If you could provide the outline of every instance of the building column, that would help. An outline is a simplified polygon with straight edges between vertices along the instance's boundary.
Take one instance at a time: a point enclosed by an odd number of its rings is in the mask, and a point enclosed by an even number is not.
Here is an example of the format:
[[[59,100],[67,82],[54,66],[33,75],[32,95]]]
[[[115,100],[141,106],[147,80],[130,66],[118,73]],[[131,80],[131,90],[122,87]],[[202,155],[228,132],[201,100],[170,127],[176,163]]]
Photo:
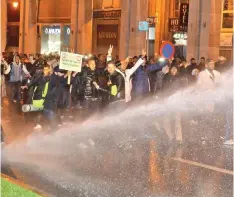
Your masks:
[[[133,0],[122,0],[121,3],[121,9],[122,7],[121,13],[121,17],[120,34],[120,38],[119,55],[120,59],[125,59],[128,55],[129,57],[130,36],[132,31],[131,20],[131,11],[132,13],[131,2]]]
[[[36,15],[36,0],[22,0],[20,3],[20,27],[19,46],[19,53],[25,53],[27,54],[32,53],[36,53],[37,47],[37,34]]]
[[[165,10],[165,0],[155,0],[156,2],[156,12],[155,14],[158,19],[158,24],[157,22],[155,29],[156,27],[155,32],[155,54],[156,52],[159,56],[160,51],[160,47],[164,38],[164,33],[165,15],[164,17],[165,13],[164,14]]]
[[[79,0],[79,9],[78,14],[79,12],[78,19],[78,42],[77,40],[78,48],[78,53],[82,54],[91,53],[92,51],[92,32],[93,20],[92,16],[93,10],[93,0]]]
[[[75,53],[77,53],[77,47],[78,31],[78,12],[79,0],[71,0],[71,29],[70,46],[72,50],[74,50]]]
[[[209,41],[209,45],[207,53],[208,53],[208,57],[216,61],[217,60],[219,56],[220,44],[221,23],[222,17],[222,0],[216,0],[214,4],[213,1],[210,1],[211,10],[210,15],[210,19],[207,21],[210,22]],[[201,56],[203,53],[204,52],[201,52]]]
[[[72,31],[70,45],[74,52],[81,54],[89,53],[92,52],[92,20],[93,4],[92,0],[72,0],[71,9],[71,29]]]
[[[190,3],[189,14],[188,37],[187,56],[187,60],[190,60],[193,56],[198,62],[201,57],[210,58],[216,61],[219,55],[220,37],[221,26],[222,0],[213,1],[211,0],[201,1],[203,0],[191,0]]]
[[[121,8],[122,8],[121,20],[120,45],[120,59],[126,58],[126,56],[132,56],[136,55],[141,54],[141,50],[146,47],[146,32],[142,32],[138,31],[138,22],[141,21],[146,21],[146,20],[148,16],[148,0],[134,0],[126,1],[122,0]]]
[[[1,0],[1,7],[0,11],[1,23],[0,41],[1,45],[0,46],[1,47],[0,50],[0,54],[5,51],[7,39],[6,35],[7,29],[7,1],[5,0]]]
[[[20,3],[20,8],[19,6],[20,12],[20,17],[19,32],[19,48],[18,52],[20,53],[24,53],[25,47],[25,29],[26,13],[26,0],[21,0]]]

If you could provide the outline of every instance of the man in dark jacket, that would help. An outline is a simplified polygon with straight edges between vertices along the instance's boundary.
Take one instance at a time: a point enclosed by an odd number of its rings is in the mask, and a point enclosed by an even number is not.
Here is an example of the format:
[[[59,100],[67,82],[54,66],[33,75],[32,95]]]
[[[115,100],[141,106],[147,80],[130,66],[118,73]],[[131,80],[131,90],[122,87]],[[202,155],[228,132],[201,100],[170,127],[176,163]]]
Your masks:
[[[206,62],[205,57],[201,57],[199,65],[198,64],[197,68],[199,71],[200,72],[204,70],[205,70],[206,64],[205,66]]]
[[[94,112],[98,110],[100,105],[98,94],[98,91],[95,86],[94,83],[98,84],[98,77],[96,73],[96,63],[94,59],[89,59],[88,62],[87,66],[83,68],[82,73],[83,82],[84,88],[84,106],[85,116],[91,115],[90,114],[91,111]]]
[[[58,66],[54,68],[54,72],[51,76],[47,95],[45,99],[44,106],[44,114],[47,119],[49,121],[51,129],[57,129],[58,124],[58,120],[56,116],[57,111],[59,102],[60,99],[63,94],[64,88],[65,83],[66,85],[67,71],[61,69],[60,70]]]
[[[177,68],[176,67],[172,67],[170,71],[170,74],[165,78],[164,87],[164,92],[163,94],[165,98],[170,96],[175,93],[182,88],[187,86],[187,82],[186,84],[183,79],[180,76]]]
[[[115,62],[111,61],[107,63],[107,68],[109,75],[109,79],[108,83],[110,94],[110,102],[112,102],[125,99],[125,82],[124,77],[120,73],[116,71],[116,67]]]
[[[191,74],[193,69],[197,68],[197,66],[195,58],[192,58],[190,62],[190,65],[188,65],[187,70],[188,74],[192,75]]]
[[[40,109],[43,109],[44,105],[44,101],[46,96],[48,92],[48,87],[50,79],[50,68],[42,65],[41,65],[39,66],[38,67],[38,72],[37,76],[32,79],[26,86],[23,86],[20,88],[24,89],[28,89],[33,88],[32,97],[32,99],[31,97],[33,107]],[[36,127],[35,125],[34,129],[41,129],[41,115],[39,111],[37,118]]]
[[[159,62],[155,64],[149,65],[146,64],[146,60],[144,57],[145,61],[136,71],[133,75],[132,84],[132,100],[141,98],[145,96],[147,96],[150,91],[149,77],[149,73],[162,69],[164,66],[168,64],[168,62]]]
[[[166,77],[169,72],[169,68],[170,67],[166,66],[164,67],[163,67],[162,71],[158,71],[156,74],[156,81],[154,87],[154,96],[158,97],[158,94],[163,91],[164,82],[164,78]]]
[[[74,72],[72,75],[71,83],[72,87],[71,93],[72,107],[77,108],[77,107],[81,108],[83,106],[84,96],[84,77],[81,75],[83,74],[82,72],[78,73]]]

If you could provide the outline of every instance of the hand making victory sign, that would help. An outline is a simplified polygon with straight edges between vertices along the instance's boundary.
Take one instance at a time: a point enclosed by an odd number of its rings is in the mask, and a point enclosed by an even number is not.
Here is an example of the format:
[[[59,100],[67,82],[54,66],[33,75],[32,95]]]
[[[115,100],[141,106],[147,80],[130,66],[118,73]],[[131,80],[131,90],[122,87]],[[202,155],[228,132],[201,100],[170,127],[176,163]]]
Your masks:
[[[112,56],[113,49],[113,45],[110,45],[109,49],[108,50],[108,56]]]

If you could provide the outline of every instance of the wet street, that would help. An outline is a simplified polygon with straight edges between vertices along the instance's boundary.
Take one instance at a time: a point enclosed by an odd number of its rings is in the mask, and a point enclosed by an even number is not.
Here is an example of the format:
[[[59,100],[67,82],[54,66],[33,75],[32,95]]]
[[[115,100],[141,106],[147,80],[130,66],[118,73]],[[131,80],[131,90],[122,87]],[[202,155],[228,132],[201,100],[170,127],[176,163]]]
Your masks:
[[[121,129],[110,131],[106,128],[112,123],[101,124],[94,127],[85,127],[80,133],[78,125],[73,124],[67,125],[59,131],[50,135],[40,132],[32,132],[33,123],[16,111],[16,107],[11,103],[4,101],[2,116],[4,132],[7,145],[3,153],[2,162],[2,173],[6,174],[40,190],[52,196],[61,197],[94,197],[98,196],[103,197],[123,197],[127,196],[146,197],[229,197],[233,196],[233,150],[232,146],[225,146],[219,143],[201,143],[185,142],[181,145],[174,142],[169,142],[165,134],[154,129],[147,130],[140,128],[141,134],[133,124],[130,130],[123,131]]]

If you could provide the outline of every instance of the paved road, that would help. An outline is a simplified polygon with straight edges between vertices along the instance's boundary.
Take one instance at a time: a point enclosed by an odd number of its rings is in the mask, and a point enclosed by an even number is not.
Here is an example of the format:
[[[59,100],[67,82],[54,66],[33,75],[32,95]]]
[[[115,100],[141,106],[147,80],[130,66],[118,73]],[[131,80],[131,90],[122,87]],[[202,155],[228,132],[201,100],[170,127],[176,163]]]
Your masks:
[[[147,196],[154,197],[228,197],[233,196],[233,149],[216,143],[201,145],[203,144],[186,143],[179,145],[168,141],[163,133],[158,132],[149,128],[129,129],[114,128],[110,129],[108,121],[105,126],[103,124],[91,127],[80,126],[82,130],[76,125],[68,125],[58,133],[48,134],[37,132],[32,133],[32,123],[27,122],[28,119],[18,113],[14,113],[15,106],[4,101],[3,120],[3,124],[5,131],[6,139],[9,144],[3,152],[2,172],[21,180],[27,184],[31,185],[56,197],[81,197],[85,196],[94,197],[98,196],[103,197],[123,197],[128,196],[145,197]],[[133,124],[130,128],[135,128]]]

